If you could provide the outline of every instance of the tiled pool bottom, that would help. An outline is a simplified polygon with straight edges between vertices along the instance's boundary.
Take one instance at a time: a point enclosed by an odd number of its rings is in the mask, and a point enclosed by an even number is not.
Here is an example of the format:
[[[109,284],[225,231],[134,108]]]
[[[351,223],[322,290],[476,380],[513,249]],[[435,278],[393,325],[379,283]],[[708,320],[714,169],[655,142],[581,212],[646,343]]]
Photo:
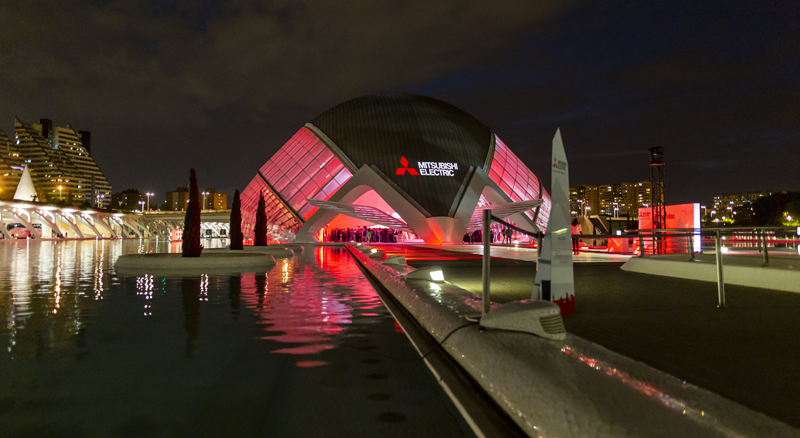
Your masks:
[[[292,436],[472,436],[472,432],[428,370],[345,249],[309,246],[292,259],[280,260],[270,272],[244,274],[236,277],[202,276],[183,278],[115,277],[112,264],[118,255],[168,247],[134,241],[88,241],[80,242],[0,242],[0,351],[0,422],[4,436],[205,436],[209,437]]]

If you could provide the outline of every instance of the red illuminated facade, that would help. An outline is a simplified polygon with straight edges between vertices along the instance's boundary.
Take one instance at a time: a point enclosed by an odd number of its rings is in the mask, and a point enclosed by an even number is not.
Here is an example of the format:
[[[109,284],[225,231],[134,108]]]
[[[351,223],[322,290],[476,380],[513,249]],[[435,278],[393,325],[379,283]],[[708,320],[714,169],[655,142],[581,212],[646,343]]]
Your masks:
[[[489,176],[510,199],[515,202],[541,199],[545,200],[537,214],[533,211],[525,211],[525,215],[536,223],[539,228],[545,230],[550,212],[550,196],[542,187],[539,179],[522,162],[499,138],[495,135],[495,151],[489,172]]]
[[[369,210],[371,217],[382,217],[381,225],[413,232],[428,243],[456,242],[474,226],[473,215],[479,207],[479,201],[490,204],[512,204],[508,218],[522,228],[534,231],[545,230],[550,210],[550,198],[538,179],[494,133],[471,116],[443,102],[425,97],[406,95],[379,95],[359,98],[336,106],[306,124],[265,163],[241,195],[243,231],[246,238],[252,238],[256,207],[261,193],[265,195],[268,222],[271,234],[296,235],[298,241],[309,241],[340,214],[370,222],[362,213]],[[352,204],[367,192],[374,192],[384,201],[381,208]]]
[[[301,128],[271,159],[267,161],[241,195],[244,230],[245,235],[252,234],[255,217],[255,212],[260,193],[265,193],[268,224],[295,232],[318,208],[307,203],[306,199],[328,200],[333,193],[352,176],[352,175],[334,155],[329,148],[307,128]]]

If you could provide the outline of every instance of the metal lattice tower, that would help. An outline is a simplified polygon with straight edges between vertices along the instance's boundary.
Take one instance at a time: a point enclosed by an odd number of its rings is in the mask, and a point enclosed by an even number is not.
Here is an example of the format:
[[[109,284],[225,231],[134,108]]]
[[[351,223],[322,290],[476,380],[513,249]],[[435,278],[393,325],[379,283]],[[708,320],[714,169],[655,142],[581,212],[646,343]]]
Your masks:
[[[649,149],[650,159],[651,188],[652,229],[664,229],[667,227],[666,218],[666,210],[664,192],[665,171],[663,162],[664,148],[660,146]],[[666,252],[665,241],[660,238],[654,239],[653,252],[657,254],[662,254]]]

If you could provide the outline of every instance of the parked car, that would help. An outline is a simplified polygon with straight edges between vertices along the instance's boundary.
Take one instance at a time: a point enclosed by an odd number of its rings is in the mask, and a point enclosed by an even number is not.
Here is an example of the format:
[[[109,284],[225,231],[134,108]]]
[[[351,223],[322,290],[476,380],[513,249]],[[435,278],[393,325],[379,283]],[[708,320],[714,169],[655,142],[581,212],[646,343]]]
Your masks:
[[[7,229],[10,235],[15,238],[22,239],[28,238],[31,234],[30,230],[29,230],[21,223],[12,223],[7,225]],[[36,231],[39,237],[42,237],[42,225],[34,222],[33,226]]]

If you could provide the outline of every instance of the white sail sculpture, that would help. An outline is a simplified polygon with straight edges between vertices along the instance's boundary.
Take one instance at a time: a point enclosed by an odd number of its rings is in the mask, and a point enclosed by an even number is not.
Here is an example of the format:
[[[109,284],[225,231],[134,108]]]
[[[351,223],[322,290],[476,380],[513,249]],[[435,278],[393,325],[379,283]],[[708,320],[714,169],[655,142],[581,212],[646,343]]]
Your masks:
[[[21,177],[16,191],[13,199],[23,201],[37,201],[38,199],[33,181],[31,176],[29,167],[26,166]]]
[[[545,236],[542,240],[542,246],[537,263],[537,271],[532,298],[547,301],[551,301],[559,306],[562,315],[573,312],[575,308],[575,299],[572,250],[571,245],[571,231],[569,201],[569,179],[568,164],[559,128],[556,133],[552,143],[551,197],[552,202],[550,215]]]
[[[551,210],[545,236],[542,240],[541,250],[537,263],[537,271],[532,299],[508,303],[495,307],[481,318],[480,325],[486,328],[530,333],[543,338],[564,341],[567,334],[560,316],[575,310],[569,202],[568,166],[559,129],[553,140],[553,161],[551,185]]]

